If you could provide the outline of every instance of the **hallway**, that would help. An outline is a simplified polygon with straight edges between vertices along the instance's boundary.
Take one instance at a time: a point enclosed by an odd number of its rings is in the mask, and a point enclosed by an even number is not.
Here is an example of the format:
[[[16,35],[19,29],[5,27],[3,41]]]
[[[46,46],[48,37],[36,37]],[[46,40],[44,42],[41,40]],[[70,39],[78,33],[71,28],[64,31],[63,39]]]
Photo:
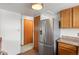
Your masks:
[[[29,44],[24,45],[21,47],[21,51],[22,53],[30,50],[33,49],[33,43],[29,43]]]

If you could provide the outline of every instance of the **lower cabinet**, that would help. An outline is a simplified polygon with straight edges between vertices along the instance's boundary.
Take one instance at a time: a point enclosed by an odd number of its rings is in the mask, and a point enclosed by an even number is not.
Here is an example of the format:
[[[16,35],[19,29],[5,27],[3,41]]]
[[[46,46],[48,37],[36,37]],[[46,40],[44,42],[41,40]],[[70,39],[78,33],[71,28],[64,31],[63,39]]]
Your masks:
[[[58,42],[58,46],[57,44],[58,48],[57,51],[58,49],[57,54],[60,55],[77,55],[78,53],[78,47],[73,45],[71,45],[64,43]]]

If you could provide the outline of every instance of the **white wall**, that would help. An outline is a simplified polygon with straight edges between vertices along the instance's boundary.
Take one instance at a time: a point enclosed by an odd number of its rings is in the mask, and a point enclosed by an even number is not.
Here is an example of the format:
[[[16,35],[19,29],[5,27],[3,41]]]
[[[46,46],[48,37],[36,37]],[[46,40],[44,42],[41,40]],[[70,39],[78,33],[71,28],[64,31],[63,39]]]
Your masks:
[[[56,40],[59,39],[60,35],[59,23],[59,19],[57,15],[55,15],[54,20],[54,54],[56,54]]]
[[[61,29],[60,32],[61,32],[60,36],[61,38],[63,34],[63,36],[68,36],[79,37],[77,34],[79,33],[79,29]]]
[[[16,13],[4,10],[0,9],[0,34],[2,37],[2,50],[6,51],[7,53],[11,55],[11,54],[15,54],[20,53],[21,45],[20,47],[21,39],[21,15]]]

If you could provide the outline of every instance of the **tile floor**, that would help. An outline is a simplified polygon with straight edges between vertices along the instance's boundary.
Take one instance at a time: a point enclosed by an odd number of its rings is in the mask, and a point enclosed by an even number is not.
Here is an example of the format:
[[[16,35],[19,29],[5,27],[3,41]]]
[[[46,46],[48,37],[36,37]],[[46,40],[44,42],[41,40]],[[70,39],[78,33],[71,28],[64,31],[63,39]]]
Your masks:
[[[23,53],[32,49],[33,49],[33,43],[32,43],[22,46],[21,51]]]

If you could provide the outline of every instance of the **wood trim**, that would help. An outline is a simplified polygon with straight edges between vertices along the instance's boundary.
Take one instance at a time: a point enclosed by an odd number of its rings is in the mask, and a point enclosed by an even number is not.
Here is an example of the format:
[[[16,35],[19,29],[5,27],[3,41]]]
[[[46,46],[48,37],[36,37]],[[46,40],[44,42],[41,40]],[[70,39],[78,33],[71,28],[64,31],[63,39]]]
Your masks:
[[[34,16],[34,49],[38,51],[38,42],[39,36],[39,32],[38,28],[40,20],[40,16],[36,16],[35,18]]]

